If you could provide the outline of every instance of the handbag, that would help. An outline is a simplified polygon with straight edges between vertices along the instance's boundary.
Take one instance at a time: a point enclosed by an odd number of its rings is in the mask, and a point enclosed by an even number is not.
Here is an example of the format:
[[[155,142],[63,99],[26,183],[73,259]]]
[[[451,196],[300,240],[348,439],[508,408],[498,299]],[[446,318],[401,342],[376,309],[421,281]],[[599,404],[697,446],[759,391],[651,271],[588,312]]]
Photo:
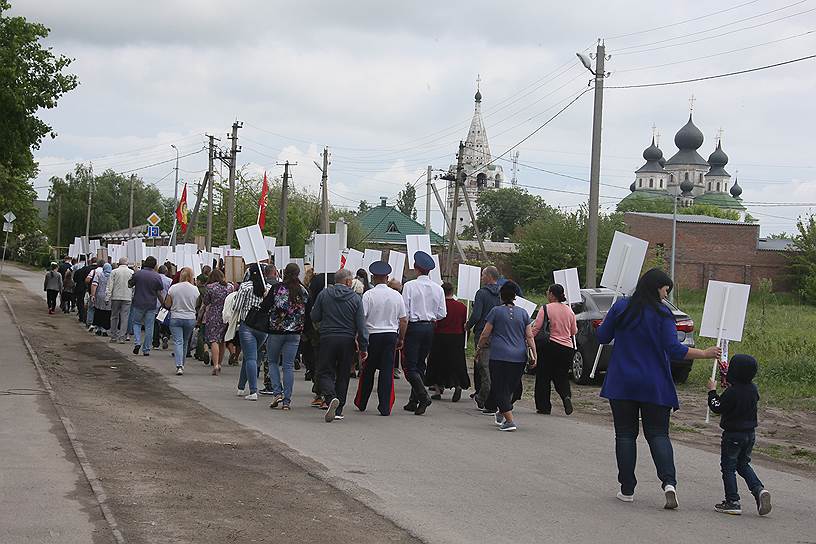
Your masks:
[[[274,293],[271,289],[264,298],[261,304],[258,308],[251,308],[248,312],[244,320],[244,324],[259,331],[267,333],[271,332],[270,313],[271,307],[274,300]]]
[[[542,306],[541,310],[544,314],[544,320],[541,328],[535,337],[536,343],[543,345],[550,341],[550,323],[547,312],[547,308],[546,304]]]

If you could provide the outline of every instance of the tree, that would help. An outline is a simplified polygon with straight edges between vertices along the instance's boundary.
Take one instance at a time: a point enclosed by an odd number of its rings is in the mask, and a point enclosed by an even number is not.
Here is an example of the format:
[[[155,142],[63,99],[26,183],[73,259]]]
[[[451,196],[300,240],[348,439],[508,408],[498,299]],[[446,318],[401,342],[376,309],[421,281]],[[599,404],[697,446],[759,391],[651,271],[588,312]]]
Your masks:
[[[799,292],[805,301],[812,304],[816,303],[816,217],[812,214],[805,218],[800,217],[797,223],[798,234],[794,238],[795,250],[789,251],[789,261],[791,271]]]
[[[477,215],[477,223],[484,237],[494,241],[502,241],[506,238],[512,238],[518,226],[527,224],[539,217],[554,211],[539,196],[533,195],[522,189],[511,187],[489,190],[480,192],[476,201]],[[463,236],[473,236],[473,229],[469,227],[464,231]]]
[[[361,214],[371,209],[371,205],[365,200],[360,200],[358,207],[358,213]]]
[[[32,232],[37,229],[38,219],[33,203],[36,195],[28,181],[38,173],[31,149],[37,149],[45,135],[57,136],[52,128],[35,115],[40,109],[50,109],[56,107],[58,99],[78,85],[77,77],[63,72],[73,60],[61,55],[57,56],[40,42],[49,35],[49,30],[42,24],[29,22],[23,17],[6,15],[11,6],[8,0],[0,0],[0,212],[13,211],[18,218],[16,226],[21,232]]]
[[[398,193],[397,203],[397,207],[399,211],[415,220],[418,214],[417,213],[415,208],[416,198],[416,189],[410,183],[406,183],[405,189]]]
[[[666,198],[657,198],[636,194],[619,203],[616,210],[621,213],[628,212],[673,213],[673,203],[670,196],[666,194]],[[711,217],[734,220],[740,220],[740,215],[738,211],[731,209],[725,209],[709,204],[693,204],[690,206],[684,206],[678,205],[677,214],[694,215],[703,215]]]

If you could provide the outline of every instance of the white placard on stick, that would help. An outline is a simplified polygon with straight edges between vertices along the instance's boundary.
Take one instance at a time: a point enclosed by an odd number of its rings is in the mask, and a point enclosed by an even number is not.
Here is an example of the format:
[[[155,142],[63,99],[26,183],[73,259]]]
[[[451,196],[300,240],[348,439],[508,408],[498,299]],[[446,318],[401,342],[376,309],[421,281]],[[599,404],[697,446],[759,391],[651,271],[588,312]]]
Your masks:
[[[577,268],[569,268],[571,269],[557,270],[553,272],[554,279],[554,283],[562,285],[565,290],[566,301],[568,304],[581,303],[581,298],[579,278]]]
[[[335,234],[315,234],[314,241],[314,269],[316,274],[327,273],[335,273],[340,267],[340,251],[339,247],[340,243],[339,236]]]
[[[461,300],[467,300],[474,301],[476,292],[480,289],[481,271],[480,267],[460,263],[458,266],[457,285],[457,298]]]
[[[364,256],[363,252],[353,249],[349,249],[345,257],[345,263],[344,268],[349,270],[356,274],[357,270],[363,267],[363,262]]]
[[[141,239],[134,238],[127,241],[126,246],[126,255],[129,263],[135,265],[140,265],[144,259],[144,246]]]
[[[414,269],[414,254],[418,251],[423,251],[429,255],[431,255],[431,247],[429,235],[425,234],[419,235],[406,235],[406,240],[408,264],[408,269]]]
[[[273,246],[274,262],[275,266],[278,270],[282,272],[286,265],[291,262],[290,255],[290,246]]]
[[[600,285],[612,289],[622,295],[630,295],[635,289],[648,248],[648,242],[620,232],[616,230],[604,270]]]
[[[389,279],[393,278],[398,280],[401,282],[403,280],[403,276],[406,258],[406,255],[400,252],[393,250],[389,250],[389,258],[388,263],[392,269]]]
[[[268,260],[269,256],[266,247],[261,229],[256,223],[249,226],[235,230],[236,237],[238,241],[245,264],[255,263]]]
[[[289,261],[299,266],[299,278],[302,283],[305,278],[305,266],[303,258],[293,258]]]
[[[516,296],[514,303],[516,306],[522,308],[526,310],[528,314],[528,316],[532,316],[537,307],[536,303],[519,296]]]
[[[708,284],[699,336],[720,339],[726,339],[732,341],[741,341],[742,337],[745,318],[750,291],[750,285],[711,280]]]
[[[269,253],[272,253],[276,245],[276,237],[266,236],[264,236],[264,241],[266,248]]]
[[[441,274],[439,255],[435,254],[431,256],[435,263],[435,268],[429,272],[429,276],[431,280],[441,285],[443,282]]]
[[[96,254],[97,252],[101,247],[101,245],[100,240],[97,239],[93,239],[89,241],[89,252],[92,254]]]
[[[368,273],[370,265],[374,262],[382,260],[382,250],[365,249],[364,252],[362,266]]]

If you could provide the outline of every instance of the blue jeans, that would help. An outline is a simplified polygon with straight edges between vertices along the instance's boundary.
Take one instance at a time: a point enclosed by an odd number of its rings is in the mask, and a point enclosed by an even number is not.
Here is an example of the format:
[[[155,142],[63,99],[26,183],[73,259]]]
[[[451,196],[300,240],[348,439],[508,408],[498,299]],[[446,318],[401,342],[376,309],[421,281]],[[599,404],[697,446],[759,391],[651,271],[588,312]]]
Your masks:
[[[667,485],[676,485],[676,473],[673,457],[673,450],[668,433],[671,407],[629,400],[610,400],[615,430],[616,456],[618,468],[618,479],[623,495],[633,495],[636,484],[635,471],[637,450],[636,441],[639,431],[638,415],[641,417],[643,429],[658,475],[663,487]]]
[[[257,392],[258,362],[258,353],[259,347],[267,340],[267,333],[260,331],[241,323],[238,330],[238,335],[243,355],[243,360],[239,375],[238,389],[243,390],[249,381],[249,386],[250,394]]]
[[[288,406],[291,402],[294,380],[294,360],[296,356],[300,340],[300,334],[269,334],[266,341],[267,348],[266,353],[269,369],[269,373],[272,385],[273,395],[283,395],[283,403]],[[282,352],[282,365],[283,383],[281,383],[281,370],[277,363]]]
[[[168,326],[172,335],[174,346],[174,355],[176,367],[183,367],[185,357],[189,348],[191,336],[195,325],[195,319],[180,319],[171,317],[169,321]],[[145,337],[146,342],[149,346],[152,339],[152,335]]]
[[[86,323],[89,327],[93,325],[93,320],[95,311],[95,307],[93,303],[89,300],[86,318]]]
[[[723,431],[721,442],[721,468],[726,500],[736,502],[740,500],[735,473],[739,474],[745,481],[752,494],[756,497],[764,486],[750,465],[752,449],[755,443],[755,431],[738,432],[734,431]]]
[[[157,311],[155,307],[145,308],[132,307],[133,323],[133,331],[135,346],[141,346],[144,354],[150,353],[154,325]],[[145,340],[142,344],[142,326],[144,326],[145,332]]]

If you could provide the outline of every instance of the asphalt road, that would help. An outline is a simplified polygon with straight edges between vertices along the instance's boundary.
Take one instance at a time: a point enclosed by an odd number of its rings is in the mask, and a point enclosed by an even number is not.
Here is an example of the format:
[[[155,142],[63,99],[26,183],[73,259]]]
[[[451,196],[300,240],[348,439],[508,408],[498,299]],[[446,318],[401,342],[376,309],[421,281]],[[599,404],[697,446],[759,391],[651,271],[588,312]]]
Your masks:
[[[488,416],[481,415],[466,398],[456,405],[446,401],[434,402],[425,416],[417,417],[400,409],[407,399],[407,385],[404,380],[397,381],[397,408],[391,418],[347,408],[345,421],[325,424],[320,411],[307,407],[312,395],[302,373],[297,373],[292,412],[272,411],[265,402],[249,402],[234,396],[238,368],[224,367],[221,377],[212,377],[202,363],[189,359],[183,377],[173,376],[174,365],[168,352],[154,351],[150,358],[133,357],[138,363],[160,371],[172,386],[217,413],[277,439],[292,448],[291,457],[313,468],[316,461],[322,468],[322,476],[429,543],[526,542],[651,542],[658,540],[689,543],[730,542],[816,542],[812,479],[757,464],[757,473],[773,495],[774,509],[771,515],[760,519],[752,508],[751,498],[741,483],[745,512],[740,518],[717,514],[711,507],[723,497],[718,455],[675,443],[680,509],[667,512],[645,441],[641,438],[636,501],[628,505],[614,499],[617,488],[612,429],[559,415],[540,416],[525,408],[517,409],[518,433],[499,433]],[[42,276],[10,266],[7,271],[34,292],[41,293]],[[131,346],[115,346],[125,354]]]

